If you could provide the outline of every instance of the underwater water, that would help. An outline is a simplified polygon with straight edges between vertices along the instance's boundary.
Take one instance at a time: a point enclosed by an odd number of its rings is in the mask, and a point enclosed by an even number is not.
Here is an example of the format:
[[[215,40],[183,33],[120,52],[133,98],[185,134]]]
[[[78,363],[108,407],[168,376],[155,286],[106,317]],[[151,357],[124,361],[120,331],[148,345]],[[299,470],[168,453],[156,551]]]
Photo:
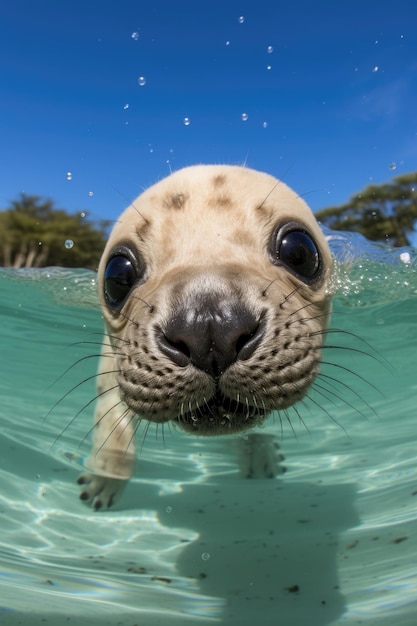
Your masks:
[[[82,270],[0,270],[1,303],[0,450],[0,622],[2,626],[52,624],[133,626],[191,624],[312,626],[365,624],[415,626],[417,611],[417,260],[412,250],[389,250],[368,244],[354,235],[328,234],[336,258],[334,310],[330,327],[350,332],[329,334],[322,358],[337,365],[322,368],[338,380],[324,392],[319,386],[289,417],[274,415],[258,433],[275,439],[284,457],[286,472],[271,480],[248,480],[240,476],[235,445],[242,437],[199,439],[174,428],[138,430],[140,453],[135,476],[114,510],[95,512],[79,501],[76,481],[89,450],[93,410],[94,380],[102,323],[95,292],[95,274]]]

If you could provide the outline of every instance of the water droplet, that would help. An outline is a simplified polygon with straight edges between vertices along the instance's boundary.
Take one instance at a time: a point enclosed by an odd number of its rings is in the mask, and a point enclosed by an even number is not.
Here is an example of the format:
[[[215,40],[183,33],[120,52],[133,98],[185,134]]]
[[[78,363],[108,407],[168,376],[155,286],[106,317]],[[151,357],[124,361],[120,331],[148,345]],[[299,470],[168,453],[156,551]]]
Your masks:
[[[189,117],[184,117],[183,122],[185,126],[189,126],[191,122]]]
[[[379,71],[379,66],[376,65],[372,70],[373,73],[375,73]]]
[[[400,254],[400,259],[403,263],[408,264],[412,263],[411,262],[411,256],[409,252],[403,252],[401,253]]]
[[[67,239],[64,244],[66,249],[71,249],[74,245],[74,243],[72,239]]]
[[[396,170],[397,166],[398,165],[394,162],[393,162],[389,165],[389,169],[392,171]]]
[[[206,561],[210,559],[210,554],[208,553],[203,553],[201,556],[202,560]]]
[[[131,38],[136,41],[139,39],[139,33],[137,31],[134,31],[133,33],[132,31]]]
[[[129,104],[125,104],[123,107],[124,110],[127,110],[129,108]]]
[[[245,17],[243,16],[239,16],[238,21],[241,24],[243,24],[245,20]]]
[[[247,121],[248,119],[248,114],[246,113],[242,113],[241,117],[242,121]]]
[[[267,128],[268,124],[265,120],[262,125],[264,127],[262,128]]]
[[[146,83],[146,78],[143,76],[139,76],[138,78],[138,82],[139,86],[144,86]]]
[[[88,193],[89,197],[91,197],[95,194],[94,193],[93,191],[89,191]]]
[[[269,45],[267,48],[267,52],[270,54],[273,53],[273,46]]]
[[[72,180],[73,176],[72,172],[68,171],[66,175],[67,180],[70,181]]]

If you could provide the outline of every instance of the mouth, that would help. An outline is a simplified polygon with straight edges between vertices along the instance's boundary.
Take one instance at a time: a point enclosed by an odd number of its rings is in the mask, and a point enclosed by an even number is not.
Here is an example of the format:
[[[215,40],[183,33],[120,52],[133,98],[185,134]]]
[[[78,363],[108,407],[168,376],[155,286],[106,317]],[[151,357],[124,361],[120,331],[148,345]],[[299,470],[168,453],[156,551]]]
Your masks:
[[[187,431],[202,435],[213,435],[230,434],[244,431],[253,427],[262,422],[268,413],[263,409],[234,400],[226,396],[218,389],[216,392],[209,400],[202,403],[193,410],[183,413],[175,418],[175,420],[181,428]]]

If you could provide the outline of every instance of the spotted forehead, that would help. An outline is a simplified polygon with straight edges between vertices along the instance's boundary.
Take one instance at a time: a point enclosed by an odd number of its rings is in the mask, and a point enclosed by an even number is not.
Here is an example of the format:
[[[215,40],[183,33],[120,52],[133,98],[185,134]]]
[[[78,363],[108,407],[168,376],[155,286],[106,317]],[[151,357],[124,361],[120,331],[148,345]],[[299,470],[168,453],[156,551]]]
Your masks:
[[[280,219],[287,220],[298,218],[308,226],[316,228],[315,220],[303,200],[282,182],[267,174],[236,166],[196,166],[180,170],[146,190],[127,210],[128,220],[134,220],[134,231],[142,241],[147,237],[161,234],[161,230],[177,232],[178,228],[185,227],[191,232],[203,222],[209,225],[226,226],[226,231],[255,229],[260,236]]]
[[[166,179],[157,185],[144,192],[130,208],[130,216],[135,212],[135,231],[139,240],[147,249],[151,246],[162,247],[166,255],[178,256],[178,247],[190,251],[195,244],[202,245],[210,240],[218,245],[222,242],[228,241],[241,247],[258,247],[268,235],[270,221],[268,217],[271,212],[264,200],[265,194],[262,190],[258,196],[255,184],[255,196],[245,197],[240,193],[236,178],[225,173],[219,173],[196,180],[191,176],[178,180]],[[259,210],[267,217],[261,222],[256,214]],[[260,238],[259,233],[265,228],[266,235]]]
[[[162,216],[168,212],[177,212],[185,211],[193,205],[201,206],[203,204],[204,208],[219,211],[226,211],[230,209],[235,209],[238,204],[245,205],[252,210],[271,213],[266,202],[267,197],[279,182],[271,178],[267,186],[255,180],[245,181],[248,193],[244,193],[235,173],[217,173],[203,179],[199,178],[195,181],[192,175],[187,178],[176,179],[174,175],[148,190],[138,201],[144,203],[147,220],[151,219],[151,215],[161,211]]]
[[[171,188],[165,189],[161,198],[155,198],[156,203],[167,209],[176,210],[185,209],[190,200],[202,195],[206,196],[206,207],[217,209],[223,209],[232,208],[235,204],[231,188],[232,182],[231,177],[224,174],[214,174],[205,181],[205,189],[203,194],[201,187],[194,186],[192,178],[186,182],[184,181],[173,183]]]

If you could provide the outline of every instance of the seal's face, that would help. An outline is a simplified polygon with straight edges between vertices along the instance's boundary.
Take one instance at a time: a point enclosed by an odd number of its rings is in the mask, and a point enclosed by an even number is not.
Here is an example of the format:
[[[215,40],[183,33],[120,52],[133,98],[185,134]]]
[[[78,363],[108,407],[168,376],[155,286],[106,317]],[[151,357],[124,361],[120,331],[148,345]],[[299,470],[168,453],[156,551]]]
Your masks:
[[[187,430],[205,435],[243,431],[263,421],[271,411],[284,409],[303,398],[318,372],[323,332],[326,327],[330,304],[326,290],[331,264],[329,249],[315,219],[305,203],[284,184],[265,174],[234,166],[199,166],[181,170],[146,191],[120,217],[111,234],[99,267],[100,299],[111,347],[104,350],[102,370],[114,374],[122,402],[137,416],[156,423],[174,421]]]

